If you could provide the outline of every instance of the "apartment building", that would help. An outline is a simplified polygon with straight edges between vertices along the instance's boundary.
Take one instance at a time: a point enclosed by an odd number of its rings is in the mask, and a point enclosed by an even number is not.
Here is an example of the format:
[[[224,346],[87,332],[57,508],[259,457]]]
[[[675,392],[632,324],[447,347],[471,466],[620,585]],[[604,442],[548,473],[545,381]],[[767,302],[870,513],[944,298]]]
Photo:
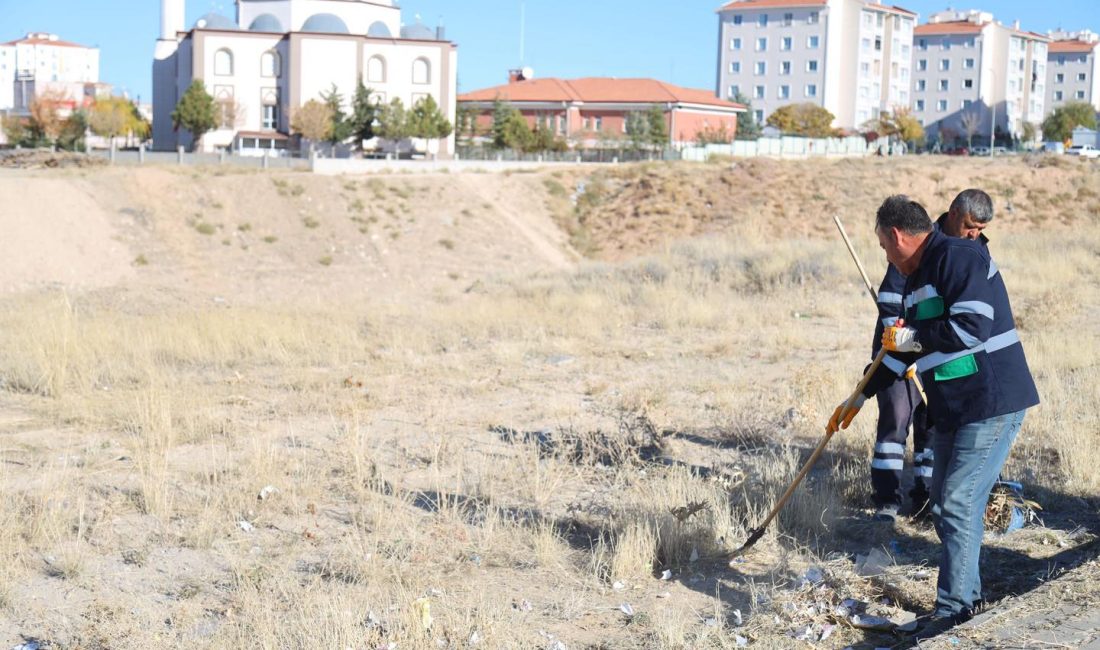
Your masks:
[[[15,41],[0,43],[0,111],[12,111],[16,113],[26,113],[37,94],[48,90],[65,94],[70,100],[72,107],[80,106],[96,96],[109,91],[109,87],[99,83],[99,50],[62,40],[55,34],[35,32]]]
[[[1077,101],[1089,102],[1100,112],[1100,36],[1088,30],[1077,32],[1053,32],[1047,35],[1053,39],[1048,48],[1046,114],[1068,102]]]
[[[913,34],[917,16],[911,11],[866,0],[734,0],[718,9],[719,31],[717,95],[731,100],[739,92],[751,101],[757,122],[763,123],[772,112],[784,105],[809,102],[822,106],[835,115],[834,127],[850,129],[857,128],[884,111],[911,104],[911,70]]]
[[[989,12],[950,10],[931,15],[928,22],[915,29],[913,76],[913,113],[924,125],[928,135],[949,142],[967,139],[968,134],[990,136],[995,118],[996,128],[1015,137],[1022,137],[1026,122],[1038,127],[1045,115],[1048,37],[996,22]]]

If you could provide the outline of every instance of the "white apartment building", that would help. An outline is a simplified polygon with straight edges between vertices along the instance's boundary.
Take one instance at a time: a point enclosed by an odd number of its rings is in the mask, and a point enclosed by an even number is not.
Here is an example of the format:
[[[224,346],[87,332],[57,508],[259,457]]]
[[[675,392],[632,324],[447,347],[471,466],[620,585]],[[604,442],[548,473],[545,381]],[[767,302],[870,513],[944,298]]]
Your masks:
[[[822,106],[835,115],[834,127],[856,129],[885,111],[911,105],[911,69],[913,36],[917,15],[907,10],[867,0],[735,0],[718,9],[719,35],[717,95],[730,100],[740,91],[751,102],[757,123],[763,123],[772,112],[784,105],[809,102]]]
[[[99,78],[100,55],[98,49],[84,46],[61,40],[56,34],[42,33],[29,33],[24,38],[0,44],[0,112],[9,111],[22,114],[26,113],[36,94],[48,89],[61,92],[68,96],[74,107],[82,105],[87,99],[101,93]]]
[[[161,0],[161,35],[156,46],[153,70],[153,141],[156,150],[172,150],[193,145],[189,132],[173,129],[171,115],[180,98],[194,80],[201,80],[221,108],[221,124],[201,139],[204,152],[225,149],[278,152],[288,148],[292,112],[334,87],[342,95],[348,114],[360,79],[372,92],[372,100],[383,104],[399,98],[407,109],[430,95],[454,124],[457,92],[457,46],[444,38],[442,28],[435,30],[421,24],[401,25],[401,11],[394,0],[236,0],[236,20],[212,12],[202,16],[189,30],[184,26],[184,0]],[[439,146],[441,155],[453,154],[454,135],[439,143],[428,143],[429,148]]]
[[[1047,91],[1047,47],[1050,39],[1042,35],[1020,30],[1019,25],[1007,26],[995,21],[989,12],[948,10],[931,16],[928,23],[915,29],[913,81],[913,113],[925,127],[927,135],[947,141],[966,140],[969,124],[976,140],[987,143],[992,131],[994,117],[999,130],[1016,137],[1022,137],[1025,123],[1039,127],[1045,114]]]
[[[1053,39],[1048,48],[1046,114],[1068,102],[1090,102],[1100,113],[1100,36],[1088,30],[1078,32],[1052,32],[1047,35]]]

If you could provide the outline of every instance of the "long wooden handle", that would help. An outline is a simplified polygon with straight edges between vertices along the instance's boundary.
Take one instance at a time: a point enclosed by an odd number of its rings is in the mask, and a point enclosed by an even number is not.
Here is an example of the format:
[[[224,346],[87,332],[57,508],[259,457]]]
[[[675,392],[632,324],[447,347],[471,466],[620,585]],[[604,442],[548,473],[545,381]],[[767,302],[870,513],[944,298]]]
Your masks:
[[[834,434],[835,430],[827,429],[826,434],[764,521],[758,526],[750,531],[750,538],[731,555],[730,566],[734,567],[734,560],[754,545],[763,535],[767,527],[786,504],[802,481],[816,463]],[[845,402],[838,419],[838,423],[851,409],[853,404],[865,388],[880,365],[886,353],[885,349],[881,349],[853,392]]]
[[[877,294],[850,240],[838,215],[834,215],[833,219],[847,247],[849,252],[858,268],[867,289],[873,300],[877,305],[878,299]]]

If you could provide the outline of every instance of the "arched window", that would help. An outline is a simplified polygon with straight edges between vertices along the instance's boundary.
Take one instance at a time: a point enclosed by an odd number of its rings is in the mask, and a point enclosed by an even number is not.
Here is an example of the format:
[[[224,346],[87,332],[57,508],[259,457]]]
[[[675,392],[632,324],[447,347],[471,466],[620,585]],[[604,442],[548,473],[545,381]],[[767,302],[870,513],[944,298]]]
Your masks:
[[[261,74],[265,77],[281,77],[281,59],[278,53],[274,51],[269,51],[262,54],[261,59]]]
[[[221,49],[215,52],[214,59],[214,74],[221,76],[233,76],[233,54],[227,49]]]
[[[429,62],[423,58],[418,58],[413,62],[412,73],[412,80],[414,84],[427,84],[431,83],[431,74]]]
[[[368,61],[367,66],[367,78],[368,82],[377,83],[386,83],[386,62],[384,58],[376,55],[371,57]]]

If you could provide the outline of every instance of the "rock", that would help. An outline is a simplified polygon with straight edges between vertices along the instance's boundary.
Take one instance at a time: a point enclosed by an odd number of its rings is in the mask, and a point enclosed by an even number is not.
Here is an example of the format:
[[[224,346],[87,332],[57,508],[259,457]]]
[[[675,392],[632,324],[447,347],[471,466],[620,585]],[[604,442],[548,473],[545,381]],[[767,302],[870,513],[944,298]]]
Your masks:
[[[275,486],[271,485],[267,485],[261,489],[258,495],[258,500],[264,501],[270,498],[279,492],[279,491]]]
[[[709,617],[704,620],[704,625],[708,627],[718,627],[718,620],[713,617]]]
[[[249,533],[254,531],[254,526],[249,522],[245,520],[241,520],[237,522],[237,526],[244,532]]]
[[[632,606],[628,603],[622,603],[619,607],[620,611],[625,614],[628,618],[632,618],[634,615],[634,610]]]
[[[737,647],[746,647],[748,644],[748,639],[739,635],[734,636],[735,643]]]
[[[890,555],[877,548],[870,551],[866,556],[858,556],[856,570],[859,575],[863,577],[871,577],[883,575],[888,567],[893,565],[893,560]]]
[[[888,631],[894,628],[894,624],[889,620],[881,617],[864,614],[862,615],[854,615],[849,619],[853,626],[860,629],[880,631]]]
[[[663,580],[668,580],[670,579],[672,574],[671,571],[666,569],[662,573],[660,579]]]
[[[613,589],[617,591],[625,589],[626,585],[623,582],[619,581],[615,581],[612,586]]]

